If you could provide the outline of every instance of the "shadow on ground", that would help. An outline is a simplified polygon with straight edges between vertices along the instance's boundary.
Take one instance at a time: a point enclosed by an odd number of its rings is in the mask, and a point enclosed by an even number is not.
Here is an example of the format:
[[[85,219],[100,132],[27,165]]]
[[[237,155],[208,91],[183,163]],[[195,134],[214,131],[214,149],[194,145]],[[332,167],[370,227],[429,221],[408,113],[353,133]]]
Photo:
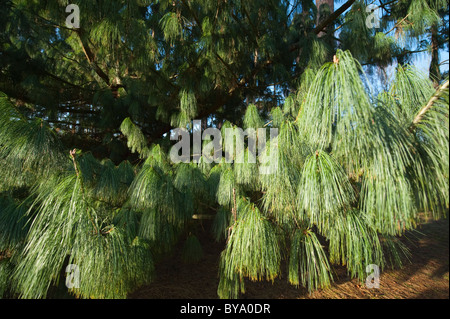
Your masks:
[[[406,262],[402,269],[385,269],[382,273],[380,279],[380,289],[369,289],[359,284],[357,280],[349,278],[344,267],[335,267],[335,281],[330,289],[314,291],[311,295],[303,287],[297,288],[289,284],[285,273],[273,283],[269,282],[246,282],[246,293],[241,296],[242,299],[385,299],[449,299],[449,218],[443,220],[426,222],[418,228],[419,235],[408,234],[408,239],[402,239],[412,252],[411,263]],[[204,225],[206,230],[199,238],[203,245],[204,255],[202,260],[198,263],[193,265],[185,264],[181,261],[181,254],[179,249],[175,249],[173,254],[157,265],[157,277],[152,284],[139,288],[128,297],[132,299],[216,299],[217,295],[219,256],[224,247],[223,243],[215,243],[208,233],[208,225]]]

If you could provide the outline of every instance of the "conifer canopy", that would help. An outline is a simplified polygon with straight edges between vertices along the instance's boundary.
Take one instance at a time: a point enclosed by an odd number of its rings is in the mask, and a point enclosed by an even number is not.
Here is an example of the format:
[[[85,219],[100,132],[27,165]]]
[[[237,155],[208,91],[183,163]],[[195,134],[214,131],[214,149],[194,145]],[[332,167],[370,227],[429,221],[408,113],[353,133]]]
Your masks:
[[[181,249],[180,258],[185,263],[201,263],[204,253],[203,241],[207,238],[224,244],[219,263],[217,295],[222,298],[237,298],[244,294],[246,282],[281,279],[311,291],[332,286],[335,265],[344,265],[352,278],[365,282],[367,266],[401,267],[411,254],[399,239],[408,231],[414,231],[424,218],[443,219],[449,206],[449,82],[440,53],[448,48],[448,0],[345,1],[281,0],[174,0],[46,1],[12,0],[0,2],[0,298],[48,298],[64,292],[79,298],[125,298],[140,286],[150,285],[157,274],[154,266],[175,249]],[[172,162],[173,130],[180,128],[191,142],[198,138],[202,148],[216,138],[224,146],[226,129],[254,129],[255,135],[243,137],[242,151],[226,154],[222,149],[221,160],[211,161],[217,148],[207,148],[207,154],[191,147],[187,161]],[[413,64],[417,54],[430,54],[431,60],[428,75]],[[67,23],[69,3],[79,8],[79,24]],[[261,141],[267,141],[257,161],[253,150]],[[200,135],[210,127],[223,134]]]

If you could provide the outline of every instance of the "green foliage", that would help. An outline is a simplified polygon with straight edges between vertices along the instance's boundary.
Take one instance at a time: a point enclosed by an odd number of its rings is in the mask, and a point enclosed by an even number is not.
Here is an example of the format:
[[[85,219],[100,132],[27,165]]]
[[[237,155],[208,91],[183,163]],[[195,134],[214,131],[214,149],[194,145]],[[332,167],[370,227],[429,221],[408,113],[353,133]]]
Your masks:
[[[215,216],[213,221],[212,228],[211,230],[213,234],[216,241],[219,242],[227,238],[229,230],[231,217],[231,212],[228,210],[222,207],[220,207]]]
[[[336,63],[325,65],[311,82],[297,118],[286,118],[278,108],[272,112],[272,125],[279,128],[279,135],[267,144],[275,143],[278,147],[278,160],[273,174],[259,175],[259,164],[248,163],[249,149],[244,147],[244,163],[220,163],[202,171],[202,165],[196,163],[171,165],[163,149],[158,145],[149,150],[144,142],[135,137],[144,135],[129,119],[121,125],[130,142],[130,147],[146,155],[145,163],[135,168],[126,160],[117,166],[109,160],[99,161],[90,153],[74,152],[72,163],[75,170],[53,171],[47,180],[31,188],[27,204],[2,196],[0,239],[2,251],[12,251],[14,263],[8,261],[6,266],[13,279],[8,287],[24,298],[46,298],[49,287],[64,279],[59,275],[67,264],[77,264],[82,280],[79,287],[70,290],[75,296],[85,298],[124,298],[135,286],[151,282],[153,275],[153,260],[168,252],[178,241],[194,211],[215,203],[221,205],[216,214],[211,229],[217,241],[226,240],[226,247],[220,258],[218,295],[223,298],[235,298],[245,291],[245,278],[252,280],[273,280],[279,275],[281,262],[285,255],[284,239],[288,238],[289,283],[307,287],[309,291],[329,287],[332,281],[332,264],[346,265],[350,275],[364,281],[366,264],[401,265],[410,252],[395,237],[417,227],[419,208],[428,211],[437,219],[448,206],[448,133],[448,90],[443,90],[428,111],[416,122],[417,115],[433,94],[430,82],[409,67],[399,68],[389,91],[383,92],[374,106],[360,79],[358,68],[349,55],[338,51]],[[202,257],[202,249],[196,236],[191,234],[185,242],[182,258],[185,262],[196,262]],[[318,137],[307,133],[318,129],[308,118],[314,106],[323,112],[317,115],[326,125],[319,128]],[[252,105],[247,112],[246,125],[264,125]],[[3,118],[5,124],[34,128],[34,122],[21,122],[18,112],[12,124]],[[257,202],[241,196],[261,192],[263,196]],[[36,145],[42,145],[38,139],[24,145],[25,152]],[[330,245],[324,249],[316,234],[323,236]],[[330,91],[314,89],[318,85],[331,87]],[[341,78],[343,84],[326,82]],[[4,103],[5,109],[14,112],[10,104]],[[360,148],[354,148],[353,141],[359,142]],[[408,90],[416,90],[414,95],[407,95]],[[364,129],[364,136],[355,136]],[[362,97],[354,95],[360,89]],[[352,107],[344,106],[346,100]],[[229,123],[223,127],[234,127]]]
[[[319,288],[328,288],[331,284],[332,276],[330,272],[331,270],[327,257],[321,245],[314,232],[308,229],[302,230],[299,229],[295,231],[292,239],[289,263],[289,283],[299,286],[300,281],[303,286],[308,287],[309,292],[310,292]]]
[[[116,46],[121,42],[120,27],[117,20],[115,21],[108,19],[104,19],[96,25],[92,27],[90,34],[91,38],[97,45],[101,46],[105,49],[114,54]]]
[[[181,164],[176,167],[176,171],[174,181],[174,185],[178,190],[186,192],[189,191],[193,193],[197,196],[206,199],[208,191],[206,187],[206,180],[205,176],[200,169],[195,163],[190,163],[187,165]],[[192,190],[190,187],[191,185],[196,185]]]
[[[121,166],[117,167],[109,160],[107,160],[103,163],[98,180],[98,181],[94,190],[96,198],[102,201],[105,201],[119,207],[122,206],[126,199],[126,193],[130,184],[134,177],[132,169],[125,163],[121,163]]]
[[[396,71],[395,78],[390,87],[389,94],[392,99],[391,103],[398,107],[398,119],[404,119],[406,125],[412,122],[414,117],[419,110],[420,107],[425,105],[435,90],[434,89],[431,82],[413,66],[407,65],[405,66],[399,66]]]
[[[406,27],[405,29],[413,34],[423,34],[430,25],[434,25],[439,23],[440,19],[436,9],[440,8],[444,8],[447,4],[442,0],[433,1],[419,0],[411,0],[411,3],[408,9],[408,13],[410,17],[411,24]]]
[[[333,215],[351,209],[352,205],[356,200],[355,192],[347,176],[343,170],[334,159],[325,152],[319,150],[316,154],[312,154],[306,159],[298,186],[298,213],[306,212],[306,219],[301,214],[299,218],[309,221],[313,225],[317,226],[320,231],[326,232],[333,227],[334,220]]]
[[[369,1],[356,1],[334,20],[321,17],[313,1],[152,1],[142,0],[80,1],[81,26],[76,30],[65,27],[65,1],[11,0],[0,3],[0,92],[0,130],[0,295],[39,298],[51,297],[52,286],[63,286],[65,266],[75,263],[80,271],[80,287],[69,290],[77,298],[124,298],[136,287],[152,282],[155,264],[188,234],[181,259],[195,263],[202,257],[195,216],[214,215],[211,229],[214,239],[227,244],[220,257],[218,295],[222,298],[235,298],[245,291],[245,280],[275,280],[284,261],[288,266],[288,282],[310,290],[331,286],[334,264],[346,265],[350,275],[363,281],[367,264],[400,266],[410,254],[399,238],[419,226],[421,214],[437,219],[445,216],[449,203],[449,114],[448,79],[440,83],[439,51],[448,47],[448,1],[406,0],[384,2],[380,28],[370,28],[367,24]],[[268,142],[256,162],[251,164],[251,140],[244,138],[243,153],[234,154],[231,162],[207,163],[203,156],[198,163],[171,163],[169,156],[171,129],[182,126],[191,133],[196,130],[190,122],[196,117],[202,120],[202,127],[220,127],[224,138],[226,128],[278,128],[278,136]],[[414,54],[428,50],[432,55],[432,82],[409,63]],[[390,71],[396,72],[392,80],[374,89],[372,76]],[[317,27],[325,20],[327,24],[322,30]]]
[[[259,128],[263,127],[264,124],[260,116],[257,108],[254,104],[250,104],[247,108],[243,119],[244,129],[246,129],[251,128],[256,130]]]
[[[340,263],[346,266],[349,273],[352,277],[357,277],[363,283],[367,275],[366,270],[366,266],[372,264],[376,264],[382,269],[384,265],[383,249],[376,231],[370,224],[362,213],[358,211],[351,211],[341,214],[333,218],[332,226],[328,230],[326,236],[330,243],[329,247],[330,263]]]
[[[449,153],[449,92],[446,88],[418,124],[415,131],[416,145],[423,160],[415,162],[415,173],[413,186],[419,202],[419,209],[426,212],[430,212],[435,219],[445,216],[445,207],[449,206]]]
[[[192,91],[188,91],[184,90],[180,92],[180,110],[179,121],[178,125],[182,127],[187,126],[185,125],[189,123],[193,120],[197,113],[197,102],[196,100],[195,95]]]
[[[219,182],[217,187],[216,198],[219,205],[230,207],[233,205],[233,199],[239,197],[239,188],[237,182],[236,182],[234,173],[232,169],[227,167],[225,167],[221,170]]]
[[[362,163],[354,162],[365,158],[367,133],[370,129],[373,107],[369,96],[360,77],[361,67],[353,58],[349,52],[337,51],[334,62],[326,63],[318,72],[308,92],[298,117],[298,125],[301,135],[305,137],[306,143],[316,150],[325,150],[330,148],[337,159],[347,158],[345,167],[347,171],[353,171],[358,169]],[[350,158],[348,154],[356,155]],[[318,125],[310,125],[315,122]]]
[[[259,189],[259,167],[257,162],[258,160],[256,154],[256,150],[252,153],[247,147],[244,151],[243,161],[234,163],[233,167],[234,171],[234,175],[237,183],[241,185],[249,187],[252,189]]]
[[[182,256],[182,260],[187,263],[196,263],[200,261],[203,255],[203,250],[201,245],[197,237],[196,236],[191,234],[187,239],[183,247]]]
[[[237,277],[248,277],[253,281],[265,279],[273,281],[279,275],[281,258],[281,254],[279,242],[276,231],[271,223],[264,217],[256,206],[245,199],[240,199],[237,209],[238,218],[237,221],[233,226],[231,234],[228,240],[226,249],[222,252],[220,264],[220,268],[221,280],[225,280],[223,288],[219,283],[219,296],[225,296],[229,294],[237,298],[236,291],[228,291],[229,282],[235,281]]]
[[[80,179],[73,175],[58,179],[53,179],[35,190],[37,197],[31,208],[36,208],[36,216],[30,229],[26,246],[22,253],[23,257],[18,264],[14,273],[16,288],[23,298],[45,298],[50,285],[58,281],[61,270],[68,260],[68,264],[76,264],[80,271],[80,286],[72,291],[75,295],[86,298],[123,298],[129,290],[137,284],[149,282],[152,273],[153,265],[150,253],[138,239],[130,239],[123,230],[108,223],[108,216],[104,216],[94,208],[84,192]]]
[[[130,118],[126,118],[121,124],[120,129],[127,138],[127,144],[129,148],[133,153],[138,152],[142,157],[146,157],[148,152],[147,143],[145,137],[140,129],[134,124],[132,122]]]
[[[264,192],[263,201],[263,206],[266,211],[270,211],[280,222],[292,222],[292,216],[295,216],[296,190],[300,176],[300,169],[308,150],[303,143],[299,135],[297,125],[291,121],[286,121],[280,126],[279,134],[275,140],[271,141],[267,147],[272,143],[276,143],[278,147],[278,161],[273,161],[269,164],[273,166],[273,174],[260,175],[262,188]]]
[[[160,21],[161,27],[163,31],[165,39],[171,43],[172,44],[182,36],[182,26],[180,23],[180,21],[175,12],[169,12],[163,16]]]
[[[175,223],[184,222],[192,213],[192,208],[189,207],[189,203],[184,200],[184,193],[182,193],[175,188],[172,177],[165,174],[155,157],[151,156],[146,161],[137,175],[130,187],[130,204],[140,210],[153,209],[159,210]]]
[[[3,93],[0,97],[0,161],[2,168],[0,175],[2,179],[2,185],[0,189],[14,187],[30,186],[39,179],[51,174],[54,167],[63,167],[64,163],[61,144],[57,136],[45,122],[41,119],[27,120],[15,109],[13,105]]]
[[[6,198],[0,197],[0,251],[9,251],[14,252],[20,249],[24,242],[29,229],[29,219],[26,213],[28,209],[25,205],[25,203],[19,206],[18,203],[11,198]]]
[[[149,241],[156,256],[159,256],[171,250],[172,246],[176,243],[180,233],[180,229],[179,225],[173,223],[169,216],[167,216],[154,209],[148,209],[143,212],[142,215],[139,226],[138,235],[144,239]]]
[[[276,107],[272,109],[270,113],[271,115],[272,120],[271,127],[278,128],[281,126],[285,118],[282,110],[280,107]]]
[[[10,278],[12,271],[11,267],[7,259],[1,259],[0,262],[0,299],[4,298],[8,290],[10,283]]]

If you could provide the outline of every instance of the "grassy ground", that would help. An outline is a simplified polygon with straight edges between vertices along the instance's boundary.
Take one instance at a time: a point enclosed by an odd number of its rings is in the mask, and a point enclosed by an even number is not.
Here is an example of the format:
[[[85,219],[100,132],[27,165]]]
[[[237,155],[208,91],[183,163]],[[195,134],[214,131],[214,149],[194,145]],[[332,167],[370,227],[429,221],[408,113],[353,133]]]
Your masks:
[[[286,275],[274,282],[247,282],[246,287],[246,293],[240,298],[259,299],[360,299],[364,298],[389,299],[449,299],[449,222],[448,218],[443,220],[426,222],[418,229],[422,234],[416,237],[408,236],[409,240],[404,241],[411,250],[411,263],[406,263],[402,269],[386,269],[381,273],[379,289],[369,289],[364,286],[360,286],[356,280],[351,280],[347,275],[344,267],[336,267],[335,281],[330,289],[316,291],[310,295],[304,288],[295,288],[287,282]],[[141,287],[131,294],[128,298],[169,299],[208,299],[217,298],[218,272],[219,255],[223,248],[223,244],[214,243],[205,230],[201,239],[203,245],[204,257],[198,264],[192,265],[183,264],[178,250],[171,256],[166,259],[157,266],[157,279],[149,286]]]

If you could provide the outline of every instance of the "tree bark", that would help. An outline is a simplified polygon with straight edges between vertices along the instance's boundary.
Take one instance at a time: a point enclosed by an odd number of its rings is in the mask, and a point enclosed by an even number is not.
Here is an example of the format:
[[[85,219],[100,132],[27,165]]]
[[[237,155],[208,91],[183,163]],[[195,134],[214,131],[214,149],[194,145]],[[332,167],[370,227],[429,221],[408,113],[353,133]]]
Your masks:
[[[328,17],[334,12],[334,0],[316,0],[317,14],[317,23],[316,25],[318,26]],[[327,27],[323,27],[324,30],[319,30],[318,37],[320,37],[327,33]]]
[[[438,33],[438,29],[436,25],[435,25],[431,27],[431,61],[429,71],[429,76],[432,81],[433,81],[435,87],[439,87],[439,82],[441,79],[441,75],[439,65],[439,52]]]

